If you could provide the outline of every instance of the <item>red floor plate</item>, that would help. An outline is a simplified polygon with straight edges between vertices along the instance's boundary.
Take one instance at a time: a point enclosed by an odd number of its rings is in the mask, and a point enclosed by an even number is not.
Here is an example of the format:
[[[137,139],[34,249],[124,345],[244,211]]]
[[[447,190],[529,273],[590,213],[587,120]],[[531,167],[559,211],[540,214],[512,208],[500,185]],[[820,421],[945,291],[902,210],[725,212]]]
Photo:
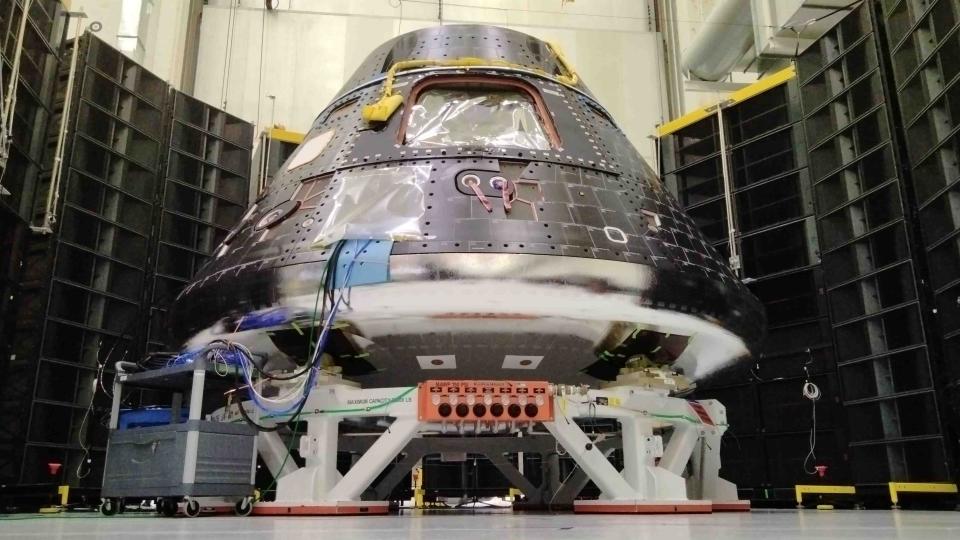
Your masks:
[[[712,503],[713,511],[718,512],[747,512],[751,510],[750,500],[741,500],[739,501],[715,502]]]
[[[313,515],[319,516],[326,515],[386,515],[389,510],[389,503],[376,501],[365,502],[357,501],[346,501],[344,502],[320,505],[287,505],[280,503],[259,503],[254,506],[253,515],[281,516],[286,515],[294,516]]]
[[[711,501],[658,501],[654,502],[646,501],[574,501],[574,513],[627,514],[657,514],[680,513],[710,513],[714,510]]]

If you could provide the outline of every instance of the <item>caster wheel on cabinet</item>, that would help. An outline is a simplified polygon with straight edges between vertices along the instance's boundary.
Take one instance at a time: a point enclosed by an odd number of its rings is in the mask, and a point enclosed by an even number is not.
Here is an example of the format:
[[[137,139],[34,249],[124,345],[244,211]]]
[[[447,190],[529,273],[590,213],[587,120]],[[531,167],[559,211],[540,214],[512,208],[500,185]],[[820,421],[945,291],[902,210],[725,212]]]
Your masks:
[[[187,501],[185,505],[184,512],[188,517],[195,517],[199,516],[201,512],[201,508],[199,502],[191,499]]]
[[[248,516],[252,514],[253,506],[253,501],[251,497],[246,497],[238,501],[235,505],[235,514],[238,516]]]
[[[117,514],[119,510],[120,506],[120,502],[116,499],[111,498],[107,498],[102,500],[100,507],[100,512],[105,516],[112,516]]]
[[[178,501],[174,499],[167,498],[159,499],[157,504],[158,512],[167,517],[172,517],[176,515],[178,511]]]

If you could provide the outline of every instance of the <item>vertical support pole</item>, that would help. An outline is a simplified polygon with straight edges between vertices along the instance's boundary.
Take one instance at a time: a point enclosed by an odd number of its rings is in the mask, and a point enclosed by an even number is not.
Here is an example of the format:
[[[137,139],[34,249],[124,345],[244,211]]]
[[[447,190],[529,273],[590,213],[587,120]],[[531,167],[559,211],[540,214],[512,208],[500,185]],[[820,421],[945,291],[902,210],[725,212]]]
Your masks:
[[[189,420],[199,420],[201,419],[204,388],[206,363],[201,359],[197,359],[193,373],[189,407]]]
[[[328,494],[342,478],[336,468],[340,417],[322,415],[309,418],[306,434],[302,436],[299,442],[299,450],[306,463],[302,469],[293,465],[294,470],[287,472],[279,478],[277,488],[277,500],[311,502],[317,502],[329,500]],[[275,443],[268,439],[264,439],[268,444],[267,448],[276,452]],[[288,471],[289,467],[285,467],[283,472]],[[287,451],[284,447],[282,457]]]
[[[694,475],[701,481],[701,496],[708,499],[714,499],[719,478],[720,462],[720,437],[715,428],[707,430],[703,436],[693,457],[694,463]]]
[[[121,377],[119,374],[114,379],[112,386],[113,396],[111,406],[111,411],[109,419],[109,431],[107,448],[104,463],[110,463],[110,448],[109,439],[112,435],[112,432],[118,429],[120,404],[122,399],[122,386]]]
[[[61,115],[61,119],[54,156],[52,170],[44,210],[42,221],[38,227],[31,225],[33,232],[52,233],[52,226],[56,220],[56,211],[59,194],[59,187],[62,171],[63,156],[65,149],[65,142],[70,128],[69,124],[74,81],[76,75],[79,53],[79,44],[82,36],[81,23],[86,16],[82,13],[70,12],[69,16],[77,18],[76,30],[69,67],[68,76]],[[14,71],[12,80],[16,80],[18,69]],[[26,20],[28,7],[24,11],[24,18]]]
[[[257,467],[259,451],[259,445],[260,437],[254,437],[253,446],[253,450],[251,458],[250,471],[250,482],[251,486],[256,486],[256,481]]]
[[[520,474],[524,476],[524,452],[520,451],[517,454],[517,468]],[[523,431],[519,431],[516,435],[521,438],[523,437]]]
[[[185,457],[182,476],[182,484],[189,485],[194,483],[196,474],[197,454],[199,443],[199,432],[196,423],[201,419],[206,370],[206,363],[203,357],[195,359],[190,397],[188,422],[189,426],[186,437]]]
[[[115,430],[118,428],[119,418],[119,413],[121,400],[122,384],[119,380],[119,378],[115,378],[113,385],[113,397],[111,407],[111,411],[109,427],[110,430]]]
[[[725,206],[727,221],[729,254],[730,252],[729,263],[731,269],[738,278],[741,274],[741,264],[738,247],[736,241],[736,229],[732,188],[729,170],[728,152],[725,131],[725,124],[723,114],[723,103],[717,105],[717,118],[721,163],[721,169],[724,191]]]
[[[183,396],[182,392],[174,392],[172,398],[171,409],[170,424],[180,423],[181,412],[182,406]]]
[[[319,500],[336,485],[341,478],[336,467],[337,459],[339,428],[339,417],[321,417],[309,420],[307,433],[309,450],[304,452],[305,464],[306,468],[316,467],[316,473],[314,485],[314,500]]]
[[[625,480],[638,494],[642,494],[644,498],[649,498],[654,494],[648,489],[647,474],[647,467],[655,465],[654,456],[650,454],[647,442],[648,437],[652,437],[652,427],[647,419],[636,416],[625,418],[620,418],[623,440],[623,450],[624,468],[622,473]]]
[[[666,81],[668,85],[669,95],[667,118],[676,118],[686,111],[684,86],[685,87],[681,64],[681,49],[677,22],[679,18],[676,2],[667,1],[658,3],[663,12],[659,18],[663,29],[666,53],[665,58],[665,68],[661,73],[667,73]]]

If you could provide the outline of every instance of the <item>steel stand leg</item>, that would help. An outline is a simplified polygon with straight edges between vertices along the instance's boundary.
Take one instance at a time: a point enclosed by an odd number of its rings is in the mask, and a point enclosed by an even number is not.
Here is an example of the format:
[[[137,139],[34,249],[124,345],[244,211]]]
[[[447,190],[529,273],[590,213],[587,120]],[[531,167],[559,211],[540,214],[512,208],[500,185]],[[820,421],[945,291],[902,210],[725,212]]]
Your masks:
[[[310,501],[326,500],[326,495],[340,479],[336,466],[339,417],[319,417],[309,419],[307,434],[300,439],[300,451],[306,462],[304,467],[278,479],[277,500]]]
[[[584,433],[574,421],[562,413],[560,406],[554,406],[557,413],[557,420],[543,424],[577,463],[600,488],[605,498],[614,499],[631,500],[635,498],[635,491],[606,458],[604,454]]]
[[[649,421],[639,417],[620,418],[623,440],[623,452],[624,468],[621,475],[633,489],[638,499],[648,499],[655,497],[656,479],[652,470],[655,465],[655,456],[652,451],[650,443],[653,437],[653,431]]]
[[[395,421],[386,432],[379,438],[342,479],[327,495],[327,500],[336,501],[359,500],[363,492],[376,478],[392,460],[396,457],[416,434],[420,426],[419,420],[415,418],[403,418]]]

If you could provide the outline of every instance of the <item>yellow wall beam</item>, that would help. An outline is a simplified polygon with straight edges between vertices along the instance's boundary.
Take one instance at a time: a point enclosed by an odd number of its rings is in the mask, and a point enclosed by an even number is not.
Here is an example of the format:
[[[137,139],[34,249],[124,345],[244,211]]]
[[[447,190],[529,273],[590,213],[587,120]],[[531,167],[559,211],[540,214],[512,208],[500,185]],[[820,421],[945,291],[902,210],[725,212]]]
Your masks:
[[[958,494],[958,488],[956,484],[944,483],[920,483],[898,482],[890,482],[889,485],[890,498],[893,505],[897,505],[899,501],[899,492],[922,493],[933,493],[954,494]]]
[[[671,134],[716,113],[717,107],[728,107],[746,100],[787,82],[796,76],[794,67],[790,66],[755,82],[730,94],[727,98],[719,103],[692,111],[680,117],[663,124],[657,127],[657,136],[660,137]]]
[[[714,114],[717,106],[712,106],[703,108],[692,111],[676,119],[670,121],[657,127],[657,136],[662,137],[668,135],[697,122],[705,118]]]
[[[795,69],[792,65],[777,72],[761,79],[756,82],[730,94],[729,100],[724,102],[724,106],[731,104],[739,103],[783,84],[796,77]]]
[[[795,485],[795,492],[797,504],[802,504],[802,498],[804,494],[833,494],[852,495],[856,494],[856,490],[855,486],[841,485]]]
[[[301,144],[305,138],[305,134],[274,127],[267,130],[267,136],[272,139],[290,143]]]

